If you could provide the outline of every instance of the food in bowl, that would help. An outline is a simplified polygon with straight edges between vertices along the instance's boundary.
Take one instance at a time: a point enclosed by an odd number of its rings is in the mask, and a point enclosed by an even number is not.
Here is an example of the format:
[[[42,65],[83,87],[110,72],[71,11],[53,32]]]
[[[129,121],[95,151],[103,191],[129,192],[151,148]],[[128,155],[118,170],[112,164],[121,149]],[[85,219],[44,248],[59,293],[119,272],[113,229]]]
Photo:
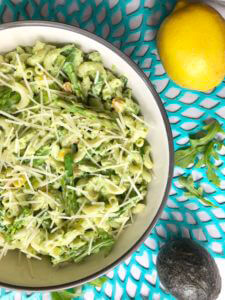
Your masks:
[[[111,70],[103,66],[100,54],[96,51],[86,53],[74,44],[58,46],[37,42],[34,46],[24,47],[18,46],[15,50],[0,56],[0,124],[1,128],[0,181],[0,234],[1,258],[9,250],[18,249],[31,258],[41,259],[42,255],[49,257],[54,265],[70,261],[79,262],[89,255],[102,251],[109,251],[124,228],[133,222],[133,216],[143,210],[145,198],[152,171],[151,148],[146,139],[148,132],[148,126],[141,115],[140,108],[134,99],[125,77],[117,73],[113,66]]]

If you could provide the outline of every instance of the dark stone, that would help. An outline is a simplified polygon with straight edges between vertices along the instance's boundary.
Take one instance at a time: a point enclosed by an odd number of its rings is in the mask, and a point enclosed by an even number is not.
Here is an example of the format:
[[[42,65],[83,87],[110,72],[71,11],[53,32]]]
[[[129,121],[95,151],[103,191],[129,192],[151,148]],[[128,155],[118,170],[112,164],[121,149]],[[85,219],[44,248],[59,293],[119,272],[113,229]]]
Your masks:
[[[157,258],[157,269],[159,276],[161,282],[168,292],[180,300],[213,300],[217,298],[221,290],[221,279],[218,268],[212,256],[201,246],[195,242],[189,239],[182,239],[178,240],[172,240],[162,247]]]

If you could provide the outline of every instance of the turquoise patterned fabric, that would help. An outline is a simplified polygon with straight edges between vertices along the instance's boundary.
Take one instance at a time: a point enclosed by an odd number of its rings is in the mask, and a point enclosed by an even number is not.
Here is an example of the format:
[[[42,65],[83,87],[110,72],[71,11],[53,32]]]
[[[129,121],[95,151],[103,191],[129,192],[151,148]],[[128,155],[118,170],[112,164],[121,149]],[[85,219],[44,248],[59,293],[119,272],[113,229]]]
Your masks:
[[[174,6],[175,0],[94,0],[20,0],[1,0],[0,5],[0,23],[19,20],[46,20],[62,22],[83,28],[105,38],[131,57],[142,69],[153,83],[163,102],[169,118],[173,132],[175,149],[188,142],[188,132],[197,132],[202,126],[202,122],[207,118],[215,118],[223,124],[225,116],[224,98],[225,94],[225,84],[223,83],[209,93],[196,92],[182,89],[171,81],[166,74],[159,60],[156,49],[155,36],[161,22]],[[160,247],[164,242],[172,237],[181,236],[189,237],[201,243],[215,257],[224,257],[225,251],[225,197],[223,196],[225,187],[225,169],[224,164],[225,158],[223,154],[219,163],[222,182],[221,189],[209,183],[205,175],[205,169],[194,169],[194,179],[205,188],[205,196],[219,205],[219,208],[206,207],[196,200],[189,200],[184,197],[184,193],[177,181],[177,177],[184,171],[177,169],[175,173],[173,183],[169,199],[161,217],[151,234],[143,244],[129,259],[122,263],[113,271],[108,274],[109,279],[101,289],[96,289],[88,285],[84,285],[85,299],[174,299],[166,293],[160,284],[155,268],[156,258]],[[46,299],[47,295],[39,293],[28,295],[26,293],[18,294],[1,289],[1,299],[28,299],[32,300]],[[185,170],[188,174],[193,170]]]

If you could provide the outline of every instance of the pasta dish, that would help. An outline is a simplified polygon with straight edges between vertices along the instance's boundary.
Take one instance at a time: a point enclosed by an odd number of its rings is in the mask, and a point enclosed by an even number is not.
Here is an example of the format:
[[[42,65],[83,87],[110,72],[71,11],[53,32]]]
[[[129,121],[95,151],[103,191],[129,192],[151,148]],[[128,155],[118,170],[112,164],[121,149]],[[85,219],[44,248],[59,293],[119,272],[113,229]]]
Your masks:
[[[134,99],[125,77],[117,73],[115,67],[108,69],[104,66],[100,54],[95,51],[87,53],[75,45],[56,46],[38,42],[32,47],[18,47],[13,51],[0,56],[0,257],[5,256],[8,250],[18,249],[30,258],[40,259],[44,256],[48,256],[54,265],[69,261],[79,262],[89,255],[103,251],[107,254],[122,231],[133,222],[134,216],[144,209],[148,185],[152,176],[151,148],[146,139],[149,129],[141,114],[139,106]]]

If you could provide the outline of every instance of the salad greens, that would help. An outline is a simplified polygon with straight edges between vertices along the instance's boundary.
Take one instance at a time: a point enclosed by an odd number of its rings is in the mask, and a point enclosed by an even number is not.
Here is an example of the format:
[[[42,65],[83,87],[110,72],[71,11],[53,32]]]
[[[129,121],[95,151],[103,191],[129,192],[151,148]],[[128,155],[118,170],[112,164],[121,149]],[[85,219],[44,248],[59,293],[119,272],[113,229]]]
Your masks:
[[[209,206],[217,207],[214,204],[203,196],[204,191],[202,187],[198,187],[198,189],[195,185],[195,183],[192,176],[190,174],[188,177],[184,177],[184,176],[179,177],[179,182],[187,192],[185,192],[185,196],[192,199],[192,198],[196,198],[200,200],[203,203]]]
[[[74,298],[82,296],[82,288],[80,287],[75,287],[77,288],[73,288],[66,290],[51,292],[51,300],[70,300]]]
[[[0,110],[11,112],[15,106],[16,103],[17,105],[21,98],[18,92],[12,91],[9,87],[1,86],[0,87],[0,100],[1,98],[0,105]]]
[[[67,290],[54,292],[51,293],[51,299],[54,300],[60,300],[73,299],[73,298],[82,296],[82,287],[78,287]],[[108,279],[106,276],[102,276],[102,277],[97,278],[94,280],[88,283],[88,284],[93,286],[96,287],[101,288],[102,286]]]
[[[215,120],[209,124],[204,126],[202,135],[200,136],[197,134],[190,137],[190,146],[180,149],[175,152],[175,164],[180,167],[185,168],[189,167],[192,163],[196,168],[199,168],[205,166],[207,170],[207,176],[210,181],[216,185],[220,187],[220,181],[219,177],[216,173],[217,167],[214,161],[219,159],[218,151],[223,147],[223,142],[218,139],[217,136],[218,133],[225,133],[220,124]]]
[[[100,54],[95,51],[87,53],[74,44],[58,46],[37,42],[33,47],[18,47],[9,53],[0,56],[0,227],[0,259],[10,250],[18,249],[29,258],[41,259],[46,255],[54,265],[71,261],[79,263],[89,255],[99,253],[108,254],[122,231],[132,223],[134,215],[140,213],[145,207],[145,200],[153,166],[151,158],[151,148],[146,139],[149,129],[140,112],[140,108],[134,99],[126,78],[116,73],[115,69],[108,69],[104,66]]]

